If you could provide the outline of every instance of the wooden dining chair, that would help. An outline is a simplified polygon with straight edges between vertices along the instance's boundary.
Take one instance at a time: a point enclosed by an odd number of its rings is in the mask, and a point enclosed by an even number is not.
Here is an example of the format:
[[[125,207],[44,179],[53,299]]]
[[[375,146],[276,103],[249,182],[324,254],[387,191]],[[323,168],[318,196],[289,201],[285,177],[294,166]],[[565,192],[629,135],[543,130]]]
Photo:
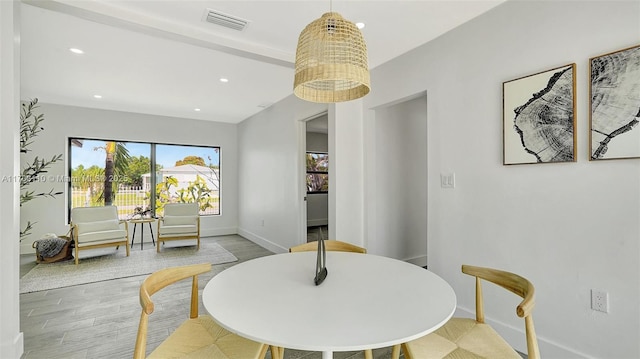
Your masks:
[[[324,240],[326,251],[337,251],[359,253],[366,254],[366,249],[349,243],[335,240]],[[317,251],[318,245],[317,241],[313,241],[292,247],[289,248],[289,252],[293,253],[296,252],[313,251]],[[279,359],[283,359],[284,348],[272,348],[272,352],[276,352],[279,353]],[[373,359],[373,353],[371,349],[364,350],[365,359]]]
[[[268,346],[236,335],[219,326],[209,315],[198,315],[198,275],[211,271],[211,263],[200,264],[168,268],[157,271],[146,278],[140,288],[140,302],[142,309],[133,357],[134,359],[153,358],[161,359],[176,358],[264,359]],[[168,286],[186,278],[192,278],[190,312],[189,318],[184,322],[147,357],[146,353],[149,315],[154,311],[155,305],[151,298],[155,293]]]
[[[462,359],[467,358],[481,358],[521,359],[521,357],[492,327],[485,323],[481,280],[486,280],[514,293],[523,299],[516,308],[516,314],[525,319],[525,332],[529,359],[540,359],[540,355],[532,318],[532,312],[535,305],[535,293],[534,286],[526,279],[516,274],[495,269],[464,265],[461,272],[476,277],[476,320],[465,318],[452,318],[442,327],[430,334],[416,340],[393,347],[392,358],[397,359],[402,349],[405,359],[431,358],[429,359],[450,358]]]
[[[366,254],[366,249],[349,243],[335,240],[325,240],[325,247],[327,251],[338,251],[360,253]],[[313,241],[299,245],[289,248],[289,252],[317,251],[318,246],[317,241]]]

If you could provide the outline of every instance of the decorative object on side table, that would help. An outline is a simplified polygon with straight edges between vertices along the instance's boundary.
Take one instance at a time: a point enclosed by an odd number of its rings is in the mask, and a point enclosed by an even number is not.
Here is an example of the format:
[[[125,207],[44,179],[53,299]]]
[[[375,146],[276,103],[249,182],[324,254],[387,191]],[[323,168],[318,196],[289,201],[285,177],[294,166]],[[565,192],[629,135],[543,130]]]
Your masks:
[[[138,206],[136,207],[135,207],[133,212],[129,218],[130,219],[140,219],[149,218],[150,212],[151,214],[151,209],[147,206],[144,210],[142,206]]]
[[[140,249],[143,250],[144,236],[144,224],[147,223],[148,224],[150,233],[152,238],[152,242],[155,248],[155,240],[151,223],[157,219],[150,216],[152,210],[147,206],[144,210],[142,206],[137,206],[129,218],[129,222],[133,224],[133,233],[131,237],[131,248],[133,248],[137,226],[139,223],[141,226],[140,237]]]
[[[589,62],[590,68],[590,160],[635,158],[640,158],[640,127],[638,123],[640,119],[640,45],[591,58]]]
[[[557,162],[576,162],[575,151],[576,147],[575,116],[576,111],[575,90],[576,83],[575,76],[575,63],[509,81],[503,83],[503,165]]]

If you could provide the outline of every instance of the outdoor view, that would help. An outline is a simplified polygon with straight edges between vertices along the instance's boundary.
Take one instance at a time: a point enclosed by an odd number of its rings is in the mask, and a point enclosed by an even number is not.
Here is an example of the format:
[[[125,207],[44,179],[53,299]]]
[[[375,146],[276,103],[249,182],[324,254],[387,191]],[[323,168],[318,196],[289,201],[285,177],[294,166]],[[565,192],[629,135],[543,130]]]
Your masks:
[[[306,171],[306,175],[307,193],[323,193],[328,191],[328,169],[329,165],[328,160],[329,158],[327,153],[307,152],[306,157],[307,166]]]
[[[124,142],[73,138],[69,138],[70,176],[70,208],[93,206],[116,205],[121,219],[150,216],[161,216],[165,203],[196,202],[200,205],[200,215],[220,215],[220,148],[133,142]],[[152,158],[155,158],[155,176],[152,178]]]

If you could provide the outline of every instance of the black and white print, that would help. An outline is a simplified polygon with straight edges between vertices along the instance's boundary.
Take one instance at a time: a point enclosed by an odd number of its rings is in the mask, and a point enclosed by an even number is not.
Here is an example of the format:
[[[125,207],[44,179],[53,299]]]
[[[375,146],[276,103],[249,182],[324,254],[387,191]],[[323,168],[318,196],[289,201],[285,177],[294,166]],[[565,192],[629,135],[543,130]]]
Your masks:
[[[638,124],[640,120],[640,46],[629,48],[590,59],[590,142],[590,160],[632,158],[640,158],[640,128]]]
[[[503,83],[503,135],[504,139],[503,156],[504,164],[518,164],[564,162],[570,162],[575,161],[575,67],[575,63]]]

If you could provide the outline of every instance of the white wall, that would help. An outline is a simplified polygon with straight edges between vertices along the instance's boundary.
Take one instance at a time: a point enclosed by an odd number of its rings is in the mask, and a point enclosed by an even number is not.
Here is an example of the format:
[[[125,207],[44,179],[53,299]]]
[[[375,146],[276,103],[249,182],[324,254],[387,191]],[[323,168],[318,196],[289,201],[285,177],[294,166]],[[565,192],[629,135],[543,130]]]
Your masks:
[[[237,139],[237,126],[226,123],[149,115],[48,104],[41,103],[38,112],[44,114],[43,130],[35,139],[28,156],[24,156],[23,160],[31,160],[36,155],[49,157],[53,154],[63,153],[64,161],[53,165],[47,176],[67,175],[68,164],[67,143],[69,137],[79,137],[176,144],[220,146],[221,182],[221,198],[222,214],[218,216],[203,216],[201,222],[202,236],[230,234],[237,233],[238,214]],[[36,223],[32,235],[23,240],[21,252],[26,253],[32,252],[31,243],[46,233],[64,234],[68,230],[67,221],[67,183],[58,181],[48,182],[33,186],[47,192],[52,188],[65,193],[53,199],[49,198],[34,199],[22,206],[21,217],[22,227],[29,220]],[[146,236],[145,240],[151,240],[150,236]]]
[[[328,152],[328,137],[326,133],[306,132],[306,150],[314,152]]]
[[[305,165],[304,148],[305,125],[302,121],[320,113],[328,112],[328,136],[330,185],[329,198],[329,238],[336,239],[364,246],[363,185],[363,148],[362,135],[363,127],[362,104],[359,100],[330,105],[306,102],[292,95],[256,115],[240,123],[238,128],[240,208],[238,233],[274,252],[285,252],[292,246],[306,242],[306,228],[303,197],[306,193],[304,182]]]
[[[275,252],[286,252],[288,248],[306,241],[306,227],[303,216],[304,203],[302,198],[306,190],[303,181],[305,167],[304,156],[304,142],[305,128],[303,120],[327,110],[327,105],[308,103],[292,95],[238,125],[239,171],[239,229],[238,233]]]
[[[369,124],[374,132],[371,145],[371,158],[366,162],[369,169],[366,184],[368,188],[367,207],[371,207],[373,220],[370,229],[367,233],[367,249],[369,253],[380,254],[399,259],[403,259],[422,266],[427,265],[427,119],[427,97],[423,95],[416,98],[376,109],[375,116]]]
[[[523,274],[536,285],[537,303],[534,318],[543,358],[575,358],[579,357],[627,359],[640,357],[640,227],[640,159],[588,162],[588,58],[640,43],[640,1],[510,1],[437,39],[375,69],[372,73],[372,91],[364,100],[364,107],[368,109],[425,91],[428,95],[428,169],[429,175],[428,240],[429,268],[445,278],[457,292],[460,312],[473,311],[473,280],[460,273],[460,265],[464,263],[501,268]],[[577,63],[577,163],[502,166],[502,82],[573,62]],[[524,349],[522,320],[514,318],[516,302],[512,296],[487,288],[485,294],[494,299],[488,305],[486,314],[518,349]],[[590,288],[604,289],[610,293],[610,314],[590,310]],[[439,174],[456,173],[456,189],[440,189]]]
[[[0,319],[0,357],[10,359],[20,358],[24,350],[23,341],[23,335],[20,331],[19,280],[19,189],[17,181],[0,181],[0,241],[2,245],[0,252]],[[20,16],[18,3],[11,1],[0,1],[0,151],[2,155],[0,159],[0,176],[7,176],[12,177],[19,175],[19,125],[20,79],[19,22]]]
[[[307,218],[306,222],[308,227],[319,226],[324,226],[328,225],[328,193],[310,193],[306,195],[307,211]]]
[[[374,159],[369,152],[375,143],[374,108],[428,92],[428,240],[429,268],[445,278],[457,292],[459,313],[469,315],[474,305],[473,280],[461,274],[460,265],[465,263],[495,267],[520,273],[533,281],[537,290],[537,305],[534,316],[543,358],[604,358],[627,359],[640,357],[640,264],[640,159],[588,162],[588,58],[640,43],[640,1],[510,1],[431,42],[372,70],[372,92],[362,100],[329,106],[329,148],[333,155],[332,184],[336,190],[329,198],[330,221],[337,225],[329,237],[365,243],[378,225],[369,194],[363,173],[369,174]],[[295,120],[313,115],[312,109],[297,117],[302,108],[312,108],[291,97],[239,126],[241,169],[241,227],[262,241],[283,249],[295,243],[299,204],[295,202]],[[577,163],[502,166],[502,82],[573,62],[577,63]],[[524,351],[523,321],[515,317],[516,297],[487,286],[484,293],[491,299],[486,308],[487,319],[517,348]],[[608,315],[590,310],[590,288],[608,290],[611,305]],[[456,189],[441,189],[440,173],[456,173]],[[259,225],[262,218],[267,218],[264,228]]]
[[[329,238],[352,243],[367,248],[367,240],[365,233],[366,220],[365,216],[364,175],[365,165],[364,136],[365,124],[363,120],[363,114],[362,99],[338,103],[329,107],[329,150],[331,158],[330,165],[331,182],[332,188],[329,193],[329,221],[332,225],[329,229]]]

